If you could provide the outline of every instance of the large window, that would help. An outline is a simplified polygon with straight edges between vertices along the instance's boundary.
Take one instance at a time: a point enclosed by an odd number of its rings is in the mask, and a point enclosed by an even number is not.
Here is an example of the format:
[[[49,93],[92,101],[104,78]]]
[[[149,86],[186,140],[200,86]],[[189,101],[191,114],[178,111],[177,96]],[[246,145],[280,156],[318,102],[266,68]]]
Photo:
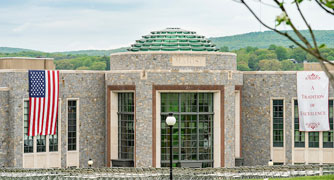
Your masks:
[[[134,150],[134,93],[118,93],[118,159],[122,159],[133,160]]]
[[[49,150],[50,152],[54,152],[58,151],[58,127],[56,127],[56,134],[54,135],[50,135],[49,138]]]
[[[299,131],[299,124],[298,105],[298,101],[294,99],[294,143],[295,147],[305,147],[305,136],[308,136],[308,143],[307,143],[309,148],[319,148],[320,144],[320,133],[318,132],[303,132]],[[323,147],[326,148],[333,148],[333,100],[329,100],[329,115],[330,131],[324,131],[323,134]]]
[[[24,153],[33,153],[34,151],[34,146],[36,146],[36,151],[37,153],[44,152],[57,152],[58,150],[58,126],[59,124],[57,116],[57,122],[58,123],[55,135],[38,135],[34,137],[32,136],[28,136],[29,122],[29,101],[27,100],[25,101],[24,102]],[[49,144],[49,149],[46,148],[47,140]],[[36,143],[34,143],[34,138],[36,139]]]
[[[308,133],[309,137],[309,147],[312,148],[318,148],[319,146],[319,132],[310,132]]]
[[[77,100],[68,100],[68,151],[73,151],[77,150]]]
[[[33,136],[28,136],[28,131],[29,127],[28,129],[29,123],[29,101],[24,101],[24,153],[33,153],[33,144],[34,146],[33,140]]]
[[[185,162],[201,162],[203,167],[213,167],[213,114],[214,116],[213,107],[213,93],[161,93],[161,167],[165,167],[169,166],[169,160],[170,144],[169,139],[170,129],[166,124],[165,120],[169,113],[173,112],[176,119],[176,123],[173,127],[172,137],[173,141],[173,162],[176,162],[172,165],[176,167],[178,163]]]
[[[273,147],[283,147],[284,139],[284,107],[283,100],[273,100]]]
[[[333,100],[330,100],[329,103],[329,117],[330,131],[324,132],[323,133],[323,147],[326,148],[333,148],[334,144],[333,146]]]
[[[298,101],[296,100],[294,100],[294,146],[297,147],[305,147],[305,132],[303,132],[299,131],[299,120],[298,105]]]

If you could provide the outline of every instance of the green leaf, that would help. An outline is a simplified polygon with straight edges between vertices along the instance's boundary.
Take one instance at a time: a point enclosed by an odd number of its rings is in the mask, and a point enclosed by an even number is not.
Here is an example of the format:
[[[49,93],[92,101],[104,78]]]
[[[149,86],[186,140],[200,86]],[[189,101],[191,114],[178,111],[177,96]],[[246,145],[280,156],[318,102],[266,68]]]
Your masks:
[[[325,48],[327,46],[324,44],[322,44],[318,47],[321,49],[321,48]]]

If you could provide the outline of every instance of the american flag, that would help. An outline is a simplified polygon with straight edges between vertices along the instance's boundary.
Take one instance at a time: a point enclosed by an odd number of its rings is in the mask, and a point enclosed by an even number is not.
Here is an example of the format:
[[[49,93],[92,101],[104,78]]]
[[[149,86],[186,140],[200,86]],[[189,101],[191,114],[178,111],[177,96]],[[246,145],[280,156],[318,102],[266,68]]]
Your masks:
[[[29,70],[29,125],[28,136],[44,135],[48,135],[55,134],[56,130],[58,109],[59,85],[59,71],[45,70]]]

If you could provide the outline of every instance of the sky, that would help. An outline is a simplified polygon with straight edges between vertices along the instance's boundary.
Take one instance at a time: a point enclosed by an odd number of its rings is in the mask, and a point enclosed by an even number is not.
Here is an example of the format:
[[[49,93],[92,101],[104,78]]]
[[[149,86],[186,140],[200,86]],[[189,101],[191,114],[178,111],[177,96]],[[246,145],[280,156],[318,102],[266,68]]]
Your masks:
[[[160,30],[170,27],[178,27],[183,29],[195,31],[199,34],[209,37],[227,36],[251,32],[263,31],[268,30],[260,25],[257,21],[243,5],[232,0],[119,0],[0,0],[0,47],[11,47],[24,48],[49,52],[94,49],[111,49],[130,46],[143,35],[147,35],[152,31]],[[322,30],[334,30],[334,16],[327,14],[323,11],[313,2],[306,1],[301,7],[313,29]],[[262,0],[265,4],[261,4],[256,0],[249,0],[250,5],[259,16],[268,24],[274,26],[275,24],[274,18],[281,13],[277,8],[266,5],[270,4],[271,0]],[[288,2],[287,7],[289,14],[298,28],[302,30],[306,28],[298,14],[294,5]],[[283,25],[278,28],[285,30],[289,28]]]

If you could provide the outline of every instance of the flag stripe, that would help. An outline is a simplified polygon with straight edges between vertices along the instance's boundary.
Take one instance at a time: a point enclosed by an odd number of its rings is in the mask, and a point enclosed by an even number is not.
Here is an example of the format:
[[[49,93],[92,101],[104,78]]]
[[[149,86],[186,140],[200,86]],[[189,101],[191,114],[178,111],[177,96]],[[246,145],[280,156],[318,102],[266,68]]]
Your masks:
[[[38,71],[31,70],[29,73],[29,124],[28,135],[30,136],[55,134],[56,131],[58,107],[59,89],[59,71]]]
[[[47,76],[48,80],[48,85],[47,83],[48,87],[47,89],[48,93],[48,96],[46,97],[48,100],[48,106],[47,110],[48,108],[46,119],[46,134],[48,134],[49,130],[48,132],[50,121],[49,123],[50,115],[50,104],[52,103],[51,101],[51,97],[50,99],[51,95],[50,88],[51,88],[50,83],[51,80],[50,73],[48,70]]]
[[[46,130],[47,120],[47,116],[49,101],[47,97],[49,96],[48,94],[48,90],[47,90],[48,88],[46,88],[45,93],[44,104],[43,123],[42,131],[42,135],[46,135]],[[46,87],[49,87],[47,86],[49,81],[47,73],[45,73],[45,83]]]
[[[38,115],[37,121],[36,119],[37,123],[37,129],[36,127],[37,134],[40,134],[39,125],[40,127],[40,113],[41,115],[40,111],[41,107],[40,109],[41,105],[41,98],[36,99],[38,100],[37,117]]]
[[[58,104],[59,90],[58,92],[59,88],[59,72],[57,72],[59,71],[55,72],[55,82],[54,80],[55,84],[54,82],[55,88],[54,87],[55,93],[55,103],[53,103],[57,106],[55,106],[56,108],[54,110],[54,116],[53,121],[51,134],[55,134],[56,124],[57,122]]]
[[[44,111],[44,98],[40,98],[41,103],[40,106],[40,110],[39,108],[40,112],[39,125],[38,129],[39,127],[39,134],[43,133],[42,132],[42,128],[44,113],[43,115]]]
[[[54,130],[53,134],[56,134],[56,132],[58,121],[58,115],[59,101],[58,102],[59,96],[59,77],[60,79],[59,75],[59,71],[57,71],[57,80],[56,84],[57,88],[56,87],[57,93],[56,92],[57,97],[57,101],[56,114],[55,122],[54,126]]]
[[[32,121],[33,123],[33,119],[32,116],[33,118],[33,113],[31,113],[32,111],[31,112],[32,106],[32,98],[29,98],[29,112],[30,110],[29,115],[29,131],[28,136],[32,136],[33,125]]]
[[[40,110],[39,112],[40,106],[40,98],[36,98],[35,101],[36,99],[36,135],[40,134],[39,133],[39,127],[38,129],[39,125],[39,119],[40,115],[39,117],[40,113]]]
[[[52,71],[50,71],[49,75],[50,79],[50,83],[49,81],[50,87],[49,85],[50,89],[49,87],[50,91],[50,97],[49,95],[50,100],[50,104],[49,109],[50,109],[49,114],[48,121],[47,134],[50,134],[52,121],[53,113],[53,109],[52,109],[54,101],[53,100],[53,95],[54,97],[53,90],[53,80],[54,80],[52,75]]]
[[[33,98],[33,107],[34,111],[33,116],[34,114],[33,119],[33,124],[34,128],[33,135],[34,137],[37,133],[35,132],[37,132],[36,127],[36,118],[37,120],[36,113],[36,98]]]
[[[53,115],[52,113],[52,118],[51,123],[52,121],[50,132],[51,135],[53,133],[55,118],[56,114],[55,116],[56,110],[53,108],[55,108],[55,104],[57,104],[56,93],[56,88],[55,84],[56,78],[55,71],[51,72],[53,73],[53,79],[54,77],[53,85],[54,89],[53,87],[53,103],[54,101],[53,105],[52,110]]]

